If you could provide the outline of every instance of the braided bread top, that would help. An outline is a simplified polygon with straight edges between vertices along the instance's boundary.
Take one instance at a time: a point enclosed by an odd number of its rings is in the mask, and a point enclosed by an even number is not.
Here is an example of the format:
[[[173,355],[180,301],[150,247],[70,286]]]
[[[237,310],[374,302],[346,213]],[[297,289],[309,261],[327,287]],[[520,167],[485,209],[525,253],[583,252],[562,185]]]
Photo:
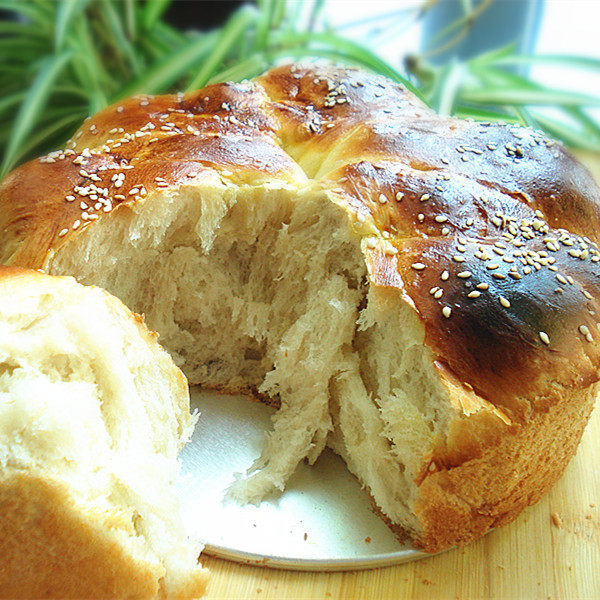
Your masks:
[[[239,185],[317,186],[327,191],[331,200],[345,209],[362,243],[371,283],[394,291],[418,313],[426,329],[426,343],[439,359],[440,368],[468,393],[472,390],[499,408],[508,421],[521,420],[560,401],[564,388],[585,388],[598,379],[600,328],[600,253],[596,244],[600,231],[600,193],[590,174],[560,144],[529,128],[438,117],[402,86],[381,77],[346,68],[292,65],[273,69],[251,82],[216,84],[188,94],[134,97],[108,108],[85,122],[65,149],[27,163],[9,174],[0,186],[0,262],[43,269],[63,244],[74,243],[79,232],[88,227],[102,227],[105,215],[136,206],[152,192],[219,181]]]

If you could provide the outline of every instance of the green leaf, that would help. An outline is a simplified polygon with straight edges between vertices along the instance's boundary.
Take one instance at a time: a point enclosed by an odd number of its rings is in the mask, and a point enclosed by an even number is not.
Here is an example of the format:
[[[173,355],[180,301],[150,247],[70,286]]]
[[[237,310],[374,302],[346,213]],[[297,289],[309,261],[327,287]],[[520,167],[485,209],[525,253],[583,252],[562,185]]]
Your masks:
[[[265,52],[259,52],[242,61],[237,62],[232,66],[217,72],[211,78],[208,83],[215,83],[225,81],[240,81],[244,79],[249,79],[258,75],[265,71],[269,65]]]
[[[124,3],[125,9],[125,19],[127,31],[130,39],[135,40],[137,36],[136,4],[135,0],[120,0]]]
[[[448,67],[445,74],[441,78],[437,96],[435,100],[432,104],[441,116],[447,116],[452,114],[459,88],[464,72],[464,66],[454,60]]]
[[[481,121],[485,121],[496,122],[500,121],[505,122],[519,122],[518,118],[512,115],[506,113],[493,110],[476,107],[469,105],[459,104],[456,108],[454,114],[463,118],[470,118]]]
[[[222,30],[220,34],[217,42],[211,53],[207,56],[198,73],[187,85],[187,90],[193,90],[201,88],[205,85],[219,67],[233,46],[238,42],[240,37],[244,34],[251,23],[256,22],[258,15],[257,11],[253,8],[249,6],[242,6],[228,21]]]
[[[71,22],[86,9],[89,2],[89,0],[61,0],[58,5],[56,19],[54,45],[56,50],[58,51],[62,49],[67,31]]]
[[[466,101],[487,104],[530,105],[545,106],[600,106],[600,98],[579,93],[549,89],[527,89],[519,88],[499,87],[476,90],[463,90],[460,97]]]
[[[600,70],[600,59],[582,56],[560,55],[516,55],[512,56],[499,57],[495,62],[499,65],[537,64],[543,64],[560,65],[579,68],[587,70]]]
[[[131,43],[127,38],[121,21],[118,14],[110,0],[101,0],[101,14],[104,20],[109,26],[113,37],[115,48],[121,55],[125,56],[131,69],[136,76],[140,73],[140,62],[139,58],[136,54]]]
[[[58,119],[54,119],[43,126],[37,129],[35,133],[29,138],[19,150],[16,160],[16,163],[28,155],[39,146],[59,133],[62,142],[64,142],[73,131],[74,126],[79,123],[85,118],[85,114],[79,113],[72,113]]]
[[[113,101],[138,93],[154,94],[166,91],[172,85],[186,75],[193,66],[201,62],[215,44],[217,32],[213,32],[196,37],[171,55],[167,56],[145,72],[139,77],[123,88],[113,97]]]
[[[16,106],[20,104],[25,96],[25,92],[19,92],[14,94],[13,94],[0,98],[0,113],[1,113],[8,109],[12,109]]]
[[[46,10],[41,9],[39,5],[21,0],[0,0],[0,10],[2,10],[15,13],[33,21],[41,26],[43,25],[53,27],[53,22],[48,17]]]
[[[10,139],[8,143],[0,171],[0,177],[3,177],[14,164],[20,148],[32,131],[51,92],[51,86],[62,70],[72,54],[70,51],[65,51],[55,56],[46,57],[41,64],[37,75],[21,105],[13,125]]]
[[[496,62],[504,58],[514,55],[517,49],[517,45],[514,41],[505,46],[482,53],[474,57],[466,62],[469,64],[481,66]]]
[[[547,132],[554,137],[559,139],[572,148],[577,148],[598,151],[599,147],[598,143],[591,142],[587,135],[577,132],[573,127],[542,115],[538,113],[533,114],[539,128]]]
[[[325,57],[334,56],[338,59],[345,59],[368,68],[372,71],[383,75],[397,82],[401,83],[421,99],[425,101],[420,91],[414,87],[412,83],[386,62],[362,45],[330,33],[300,33],[291,35],[287,34],[279,36],[278,42],[283,50],[291,49],[300,46],[301,51],[293,53],[298,57],[320,56]]]
[[[157,22],[166,11],[171,3],[171,0],[147,0],[142,12],[142,21],[144,29],[147,31],[153,29]]]

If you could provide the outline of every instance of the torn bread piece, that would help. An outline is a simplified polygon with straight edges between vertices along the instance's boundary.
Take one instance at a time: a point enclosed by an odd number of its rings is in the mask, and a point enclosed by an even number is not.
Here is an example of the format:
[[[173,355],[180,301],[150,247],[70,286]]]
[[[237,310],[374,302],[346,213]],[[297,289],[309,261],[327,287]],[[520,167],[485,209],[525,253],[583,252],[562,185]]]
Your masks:
[[[199,545],[185,538],[173,485],[179,473],[177,454],[192,432],[196,418],[190,414],[187,381],[138,316],[132,313],[118,300],[99,288],[79,286],[71,277],[50,277],[39,272],[0,266],[0,557],[0,598],[197,598],[204,593],[208,572],[198,564]]]

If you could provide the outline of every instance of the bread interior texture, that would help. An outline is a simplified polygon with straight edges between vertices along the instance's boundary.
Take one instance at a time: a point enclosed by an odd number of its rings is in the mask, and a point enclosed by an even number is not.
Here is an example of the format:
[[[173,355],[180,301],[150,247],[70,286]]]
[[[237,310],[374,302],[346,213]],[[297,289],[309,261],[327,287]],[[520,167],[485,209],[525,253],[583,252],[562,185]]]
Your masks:
[[[196,418],[190,415],[185,380],[145,330],[142,335],[130,312],[101,290],[85,288],[68,279],[42,294],[36,291],[4,295],[0,315],[0,473],[4,488],[25,496],[19,506],[13,507],[10,495],[0,497],[4,519],[18,518],[19,526],[5,542],[14,546],[1,568],[7,569],[4,593],[40,597],[69,593],[119,595],[123,582],[113,589],[93,588],[94,574],[104,565],[117,582],[119,564],[131,565],[129,576],[135,588],[135,565],[149,575],[142,580],[152,588],[147,596],[180,597],[193,578],[200,584],[205,575],[196,562],[200,548],[188,541],[181,526],[173,482],[179,472],[177,453],[190,435]],[[89,564],[81,566],[81,586],[67,593],[60,582],[65,566],[77,564],[77,552],[88,553]],[[23,564],[31,565],[32,572],[18,572]],[[30,558],[19,563],[20,555],[32,551]],[[77,579],[67,575],[64,580],[77,586]],[[110,578],[99,578],[107,586]],[[126,556],[120,564],[116,555]],[[116,571],[109,565],[114,557]]]
[[[250,470],[249,477],[234,483],[230,491],[242,501],[257,502],[274,489],[282,489],[300,460],[315,461],[327,443],[342,455],[388,517],[412,531],[418,528],[411,508],[416,492],[415,478],[426,454],[447,417],[441,397],[444,393],[423,343],[424,332],[411,307],[389,296],[395,292],[370,287],[359,235],[353,229],[345,210],[332,201],[323,190],[266,184],[258,187],[228,186],[184,187],[175,193],[154,193],[141,203],[112,212],[110,227],[91,227],[79,235],[72,247],[67,243],[52,260],[50,273],[75,273],[80,282],[104,286],[134,310],[145,314],[150,327],[160,332],[161,341],[194,384],[230,391],[251,390],[280,404],[262,454]]]

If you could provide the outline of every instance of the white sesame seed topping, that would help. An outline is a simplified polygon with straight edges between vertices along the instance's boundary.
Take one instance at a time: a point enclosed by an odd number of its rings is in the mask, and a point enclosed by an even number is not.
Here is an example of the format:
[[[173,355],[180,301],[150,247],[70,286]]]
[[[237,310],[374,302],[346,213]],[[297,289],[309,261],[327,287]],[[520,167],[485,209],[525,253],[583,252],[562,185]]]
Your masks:
[[[63,237],[64,236],[68,233],[68,229],[67,228],[63,228],[58,234],[59,237]]]
[[[411,265],[413,269],[418,270],[422,270],[426,268],[426,265],[422,263],[418,262],[416,262]]]
[[[453,259],[456,263],[457,262],[461,263],[465,261],[465,257],[459,255],[455,255],[454,257],[453,255]]]
[[[499,296],[499,301],[502,306],[506,308],[509,308],[511,305],[508,299],[503,296]]]
[[[446,269],[441,275],[441,280],[445,281],[449,279],[449,273]]]
[[[443,223],[447,221],[449,219],[445,216],[441,215],[437,215],[436,217],[435,215],[435,221],[438,223]]]
[[[457,273],[457,277],[462,278],[464,279],[469,278],[473,275],[472,274],[471,272],[467,270],[468,271],[464,271]]]
[[[451,307],[445,306],[442,309],[442,313],[446,318],[450,318],[452,311]]]
[[[470,298],[479,298],[481,295],[480,291],[474,290],[467,295]]]
[[[540,331],[539,334],[539,336],[541,340],[544,344],[548,345],[550,344],[550,340],[548,335],[546,332],[542,331]]]
[[[72,227],[74,230],[78,229],[81,224],[81,222],[78,218],[73,224]]]
[[[475,286],[479,289],[486,290],[490,289],[489,288],[489,284],[487,283],[480,283]]]
[[[430,199],[431,198],[430,194],[424,194],[420,197],[420,201],[423,202],[424,202]]]
[[[401,201],[403,199],[404,195],[405,194],[401,192],[397,192],[395,196],[395,197],[397,201]]]
[[[387,197],[382,193],[381,193],[378,198],[378,200],[381,204],[385,204],[387,201]]]
[[[435,299],[440,299],[443,294],[443,289],[439,288],[438,289],[433,295]]]
[[[586,336],[590,334],[590,332],[589,328],[585,325],[580,325],[578,329],[579,329],[579,331],[582,335]]]

